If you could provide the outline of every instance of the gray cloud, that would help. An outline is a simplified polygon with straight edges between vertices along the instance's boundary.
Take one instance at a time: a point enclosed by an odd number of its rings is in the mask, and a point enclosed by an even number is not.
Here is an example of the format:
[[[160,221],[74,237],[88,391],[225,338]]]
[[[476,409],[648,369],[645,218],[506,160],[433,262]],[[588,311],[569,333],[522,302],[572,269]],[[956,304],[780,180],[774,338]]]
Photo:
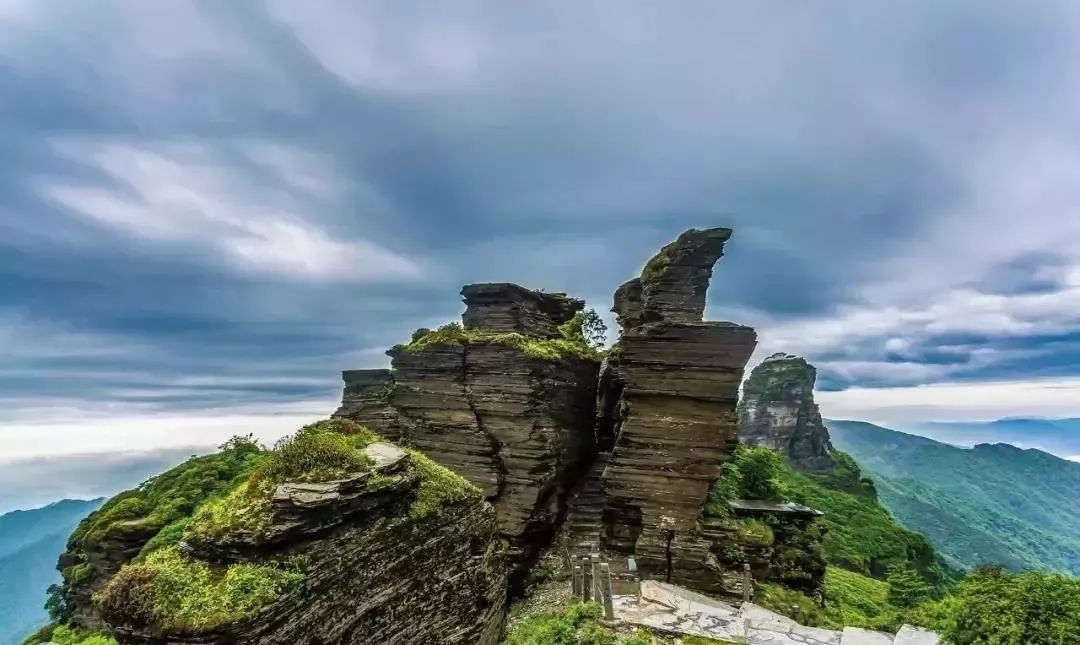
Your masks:
[[[142,410],[208,410],[332,398],[339,368],[382,364],[381,348],[458,314],[461,282],[507,279],[583,295],[599,310],[655,249],[687,226],[732,225],[737,230],[710,292],[710,315],[758,325],[764,354],[781,349],[807,354],[822,367],[822,385],[831,389],[938,381],[1073,374],[1061,351],[1080,330],[1074,306],[1080,275],[1077,126],[1076,10],[1070,3],[932,2],[803,5],[775,2],[657,5],[619,2],[479,4],[189,2],[168,4],[10,2],[0,7],[0,141],[7,162],[0,165],[0,351],[10,358],[0,375],[9,420],[39,413],[43,401],[137,406]]]

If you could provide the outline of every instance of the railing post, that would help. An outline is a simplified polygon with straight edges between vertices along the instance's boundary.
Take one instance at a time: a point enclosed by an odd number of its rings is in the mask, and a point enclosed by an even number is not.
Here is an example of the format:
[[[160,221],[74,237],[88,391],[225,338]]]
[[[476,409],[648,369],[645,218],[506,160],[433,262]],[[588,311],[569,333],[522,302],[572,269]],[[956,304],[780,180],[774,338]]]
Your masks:
[[[600,554],[593,554],[591,557],[591,564],[593,584],[593,588],[592,590],[593,596],[597,602],[602,602],[601,587],[600,564]]]
[[[600,563],[600,593],[603,603],[605,619],[612,622],[615,618],[614,613],[610,571],[609,563]]]
[[[749,563],[743,563],[743,602],[749,603],[751,599],[752,582],[751,569]]]
[[[582,590],[582,569],[577,556],[571,556],[570,560],[571,566],[571,586],[572,596],[575,600],[581,598]]]
[[[583,556],[582,563],[583,576],[582,585],[582,592],[581,599],[585,602],[592,600],[592,585],[593,587],[592,573],[591,558]]]

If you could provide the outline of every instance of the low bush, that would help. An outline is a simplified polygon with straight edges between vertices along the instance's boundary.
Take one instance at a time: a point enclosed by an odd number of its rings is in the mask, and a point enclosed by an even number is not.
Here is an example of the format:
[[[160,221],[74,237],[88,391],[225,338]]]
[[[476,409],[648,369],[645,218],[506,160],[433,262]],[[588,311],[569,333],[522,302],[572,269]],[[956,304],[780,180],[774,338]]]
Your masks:
[[[204,631],[251,616],[299,583],[304,576],[298,571],[270,565],[238,564],[216,569],[207,563],[189,558],[172,546],[153,553],[141,563],[125,565],[110,581],[96,599],[107,615],[119,616],[137,624],[152,624],[166,629]]]

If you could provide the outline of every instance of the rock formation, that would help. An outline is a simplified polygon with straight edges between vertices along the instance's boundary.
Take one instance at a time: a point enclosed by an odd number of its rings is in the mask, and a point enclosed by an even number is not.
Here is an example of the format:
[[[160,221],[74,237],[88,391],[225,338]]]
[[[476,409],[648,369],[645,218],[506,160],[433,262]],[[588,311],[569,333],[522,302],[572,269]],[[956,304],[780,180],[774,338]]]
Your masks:
[[[499,537],[495,512],[474,486],[416,453],[409,453],[344,420],[316,423],[321,436],[345,437],[363,455],[356,468],[327,479],[314,470],[298,479],[269,484],[266,506],[259,505],[256,491],[268,471],[257,469],[240,485],[234,479],[230,493],[183,520],[182,536],[156,530],[154,549],[149,542],[114,562],[107,584],[97,588],[90,621],[81,595],[67,597],[71,625],[108,629],[122,645],[229,643],[235,645],[413,644],[495,645],[501,639],[507,584],[504,543]],[[174,470],[159,477],[174,495],[184,493]],[[273,457],[258,453],[259,464]]]
[[[593,425],[598,362],[584,342],[568,341],[561,330],[585,304],[562,294],[538,293],[513,284],[473,284],[462,289],[466,307],[463,328],[449,327],[434,331],[419,330],[412,343],[391,348],[392,370],[345,371],[346,386],[342,406],[334,415],[358,421],[392,439],[405,442],[466,477],[483,490],[496,509],[501,533],[511,542],[513,558],[523,561],[547,544],[563,514],[566,494],[595,454]]]
[[[602,475],[602,488],[606,498],[603,547],[633,555],[644,574],[709,592],[732,592],[723,581],[725,565],[710,552],[710,541],[702,536],[699,519],[711,485],[720,477],[722,466],[737,445],[736,404],[744,367],[756,344],[753,329],[727,322],[703,322],[705,295],[712,269],[732,231],[728,229],[689,230],[649,261],[641,275],[618,288],[613,305],[623,332],[601,378],[605,388],[598,399],[601,415],[597,431],[602,443],[614,445],[610,461]]]
[[[830,471],[835,465],[828,430],[824,424],[813,394],[817,370],[803,358],[780,353],[770,356],[753,370],[743,387],[743,397],[739,404],[740,439],[747,444],[767,447],[777,450],[795,467],[809,473],[822,473]]]

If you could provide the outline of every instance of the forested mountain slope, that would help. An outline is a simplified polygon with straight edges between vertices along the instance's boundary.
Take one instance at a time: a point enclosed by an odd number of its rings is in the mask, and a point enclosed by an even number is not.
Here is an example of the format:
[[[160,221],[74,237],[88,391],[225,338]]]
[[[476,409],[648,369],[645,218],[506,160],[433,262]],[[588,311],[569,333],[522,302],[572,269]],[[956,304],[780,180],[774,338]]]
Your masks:
[[[10,645],[18,642],[40,624],[48,620],[43,604],[47,587],[60,579],[56,566],[58,556],[64,549],[68,536],[80,520],[100,505],[102,500],[64,500],[39,509],[16,511],[0,516],[0,645]]]
[[[1003,444],[980,444],[969,450],[862,422],[829,420],[828,424],[834,444],[854,457],[875,481],[880,500],[902,524],[927,536],[951,563],[968,568],[984,564],[999,564],[1011,570],[1038,569],[1080,574],[1080,508],[1074,503],[1080,490],[1080,465],[1037,450],[1026,450]]]

